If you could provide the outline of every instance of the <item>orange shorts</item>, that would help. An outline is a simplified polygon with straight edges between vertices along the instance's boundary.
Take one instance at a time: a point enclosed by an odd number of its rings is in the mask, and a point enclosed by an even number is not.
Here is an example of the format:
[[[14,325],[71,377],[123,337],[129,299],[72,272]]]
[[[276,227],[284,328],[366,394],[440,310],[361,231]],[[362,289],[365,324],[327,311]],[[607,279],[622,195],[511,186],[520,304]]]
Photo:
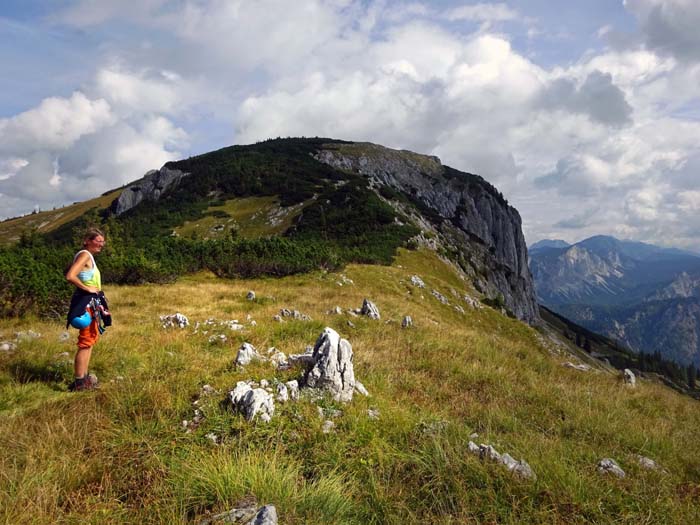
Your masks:
[[[85,349],[90,348],[96,344],[99,338],[99,333],[97,321],[93,319],[89,326],[80,330],[79,332],[77,345],[79,349]],[[92,315],[92,309],[88,307],[87,311]]]

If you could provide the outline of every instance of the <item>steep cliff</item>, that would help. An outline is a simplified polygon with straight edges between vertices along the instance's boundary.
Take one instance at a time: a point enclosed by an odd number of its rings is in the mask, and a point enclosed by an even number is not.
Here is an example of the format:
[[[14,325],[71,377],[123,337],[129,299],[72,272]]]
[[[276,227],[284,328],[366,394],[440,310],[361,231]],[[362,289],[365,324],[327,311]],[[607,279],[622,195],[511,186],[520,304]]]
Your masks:
[[[114,200],[110,208],[113,213],[119,216],[135,207],[143,201],[157,201],[168,189],[176,187],[180,182],[182,178],[188,175],[179,170],[174,170],[163,167],[158,170],[152,170],[145,174],[144,177],[128,185],[122,192],[118,198]]]
[[[527,264],[527,249],[521,229],[521,219],[517,211],[509,205],[498,191],[479,176],[464,173],[442,165],[438,157],[421,155],[411,152],[394,150],[370,143],[328,144],[314,158],[338,169],[351,171],[367,176],[375,187],[385,186],[402,193],[416,206],[435,228],[445,246],[459,251],[461,267],[470,274],[479,290],[493,299],[502,296],[505,306],[519,318],[531,323],[539,319],[532,277]]]

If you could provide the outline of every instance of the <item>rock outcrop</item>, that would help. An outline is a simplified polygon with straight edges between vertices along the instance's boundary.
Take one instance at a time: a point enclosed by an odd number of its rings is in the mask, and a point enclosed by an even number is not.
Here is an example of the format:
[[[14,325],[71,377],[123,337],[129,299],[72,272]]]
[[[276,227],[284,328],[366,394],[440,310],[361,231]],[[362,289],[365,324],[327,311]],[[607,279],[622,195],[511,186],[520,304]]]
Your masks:
[[[118,198],[113,201],[110,207],[110,211],[116,215],[119,216],[133,208],[143,201],[156,201],[168,190],[178,185],[183,177],[189,175],[179,170],[172,170],[164,167],[159,170],[152,170],[146,173],[144,177],[130,184],[123,190]]]
[[[315,388],[328,391],[336,401],[351,401],[355,390],[355,382],[352,347],[348,341],[340,338],[339,334],[331,328],[326,328],[317,340],[313,350],[312,359],[313,365],[306,371],[303,381],[303,387]]]
[[[374,187],[387,186],[408,196],[424,216],[429,219],[446,244],[454,246],[462,253],[460,264],[480,286],[482,293],[494,298],[502,294],[506,306],[519,319],[532,323],[539,319],[532,276],[528,267],[527,249],[521,227],[521,219],[517,211],[509,205],[496,189],[479,176],[460,172],[442,165],[438,158],[405,151],[399,151],[368,143],[329,144],[316,155],[315,159],[339,169],[348,170],[366,176]]]

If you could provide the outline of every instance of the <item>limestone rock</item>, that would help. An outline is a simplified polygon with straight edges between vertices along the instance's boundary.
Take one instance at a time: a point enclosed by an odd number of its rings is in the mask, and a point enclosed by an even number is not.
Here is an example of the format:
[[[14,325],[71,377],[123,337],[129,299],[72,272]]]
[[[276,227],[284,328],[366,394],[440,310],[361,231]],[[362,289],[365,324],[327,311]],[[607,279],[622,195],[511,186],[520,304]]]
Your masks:
[[[379,419],[380,413],[379,409],[374,408],[370,408],[367,410],[367,414],[370,419],[375,419],[373,420]]]
[[[623,478],[627,475],[625,473],[613,459],[608,458],[604,458],[598,463],[597,468],[598,472],[606,474],[611,474],[619,478]]]
[[[325,434],[332,432],[335,427],[335,423],[334,422],[330,420],[325,420],[322,427],[322,432]]]
[[[626,368],[623,372],[623,376],[624,384],[632,388],[636,387],[636,377],[635,375],[630,369]]]
[[[525,479],[536,479],[536,475],[528,463],[523,460],[516,460],[507,453],[500,454],[493,446],[484,444],[478,445],[472,441],[469,441],[467,447],[468,451],[473,454],[478,455],[482,460],[487,459],[500,463],[506,467],[510,472],[519,477]]]
[[[289,399],[289,394],[288,389],[286,385],[282,383],[280,383],[276,385],[277,393],[276,398],[278,402],[284,403],[288,401]]]
[[[571,362],[565,362],[564,366],[575,369],[575,370],[584,371],[589,371],[592,367],[588,365],[583,363],[575,364]]]
[[[218,514],[199,522],[199,525],[217,525],[221,524],[238,525],[278,525],[278,518],[276,509],[274,505],[266,505],[256,510],[256,506],[249,506],[241,508],[235,508],[223,513]]]
[[[370,319],[379,320],[381,316],[377,307],[374,303],[365,298],[362,305],[360,313],[369,317]]]
[[[442,304],[449,305],[449,302],[447,298],[438,291],[436,290],[432,290],[431,294],[439,300]]]
[[[285,383],[289,394],[289,398],[294,401],[298,400],[299,396],[299,385],[297,380],[292,380]]]
[[[313,365],[306,371],[303,382],[304,386],[328,391],[336,401],[348,401],[352,400],[355,384],[352,348],[348,341],[340,338],[339,334],[331,328],[326,327],[317,340],[312,352]]]
[[[327,146],[314,156],[319,161],[340,169],[353,171],[367,178],[378,187],[386,186],[413,196],[419,202],[435,211],[435,217],[429,226],[448,242],[469,256],[465,270],[475,273],[477,268],[485,270],[481,292],[492,297],[502,292],[506,307],[520,319],[534,324],[539,317],[532,275],[528,266],[528,256],[519,213],[505,200],[500,192],[481,177],[465,173],[456,178],[450,168],[442,166],[439,159],[406,151],[399,151],[368,143]]]
[[[404,317],[401,324],[402,328],[408,328],[412,326],[413,326],[413,322],[411,316],[404,316]]]
[[[638,455],[637,458],[639,465],[643,468],[649,470],[659,470],[660,468],[658,464],[653,460],[644,456]]]
[[[366,397],[369,397],[369,393],[362,383],[356,380],[355,381],[354,390],[358,393]]]
[[[188,318],[184,315],[178,312],[174,314],[160,316],[160,320],[163,328],[169,328],[173,327],[184,328],[188,326],[189,322]]]
[[[257,352],[254,346],[249,343],[244,342],[239,349],[236,359],[236,364],[238,365],[245,366],[249,364],[254,360],[258,360],[263,359]]]
[[[287,317],[292,318],[296,320],[306,321],[310,321],[311,317],[296,310],[292,310],[285,308],[280,310],[279,316],[283,317]]]
[[[12,342],[6,341],[2,341],[4,342],[0,342],[0,352],[11,352],[15,350],[16,350],[16,344]]]
[[[146,173],[144,177],[130,184],[123,189],[119,197],[112,202],[110,209],[118,216],[135,207],[143,201],[156,201],[168,190],[178,185],[183,177],[189,175],[179,170],[172,170],[164,167],[159,170],[152,170]]]
[[[254,291],[253,292],[252,290],[248,292],[246,296],[246,299],[250,301],[254,301],[256,299],[256,295]]]
[[[274,412],[274,401],[271,394],[262,388],[252,388],[248,382],[238,382],[234,390],[229,392],[229,398],[235,410],[243,414],[247,421],[251,421],[258,415],[263,422],[269,422]]]
[[[411,284],[419,288],[425,288],[425,284],[419,276],[415,275],[413,275],[410,280],[411,280]]]

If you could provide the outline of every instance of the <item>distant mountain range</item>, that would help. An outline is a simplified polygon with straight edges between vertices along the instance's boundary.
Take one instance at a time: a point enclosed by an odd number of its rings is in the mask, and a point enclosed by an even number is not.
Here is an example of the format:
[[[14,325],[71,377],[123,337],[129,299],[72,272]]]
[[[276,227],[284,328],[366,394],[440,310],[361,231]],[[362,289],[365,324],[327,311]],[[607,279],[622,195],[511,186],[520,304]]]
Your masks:
[[[589,329],[615,339],[637,352],[653,353],[658,352],[666,358],[682,364],[700,364],[700,255],[677,249],[660,247],[644,243],[617,239],[609,236],[595,236],[571,245],[561,240],[546,240],[535,243],[529,249],[529,260],[539,302]]]

